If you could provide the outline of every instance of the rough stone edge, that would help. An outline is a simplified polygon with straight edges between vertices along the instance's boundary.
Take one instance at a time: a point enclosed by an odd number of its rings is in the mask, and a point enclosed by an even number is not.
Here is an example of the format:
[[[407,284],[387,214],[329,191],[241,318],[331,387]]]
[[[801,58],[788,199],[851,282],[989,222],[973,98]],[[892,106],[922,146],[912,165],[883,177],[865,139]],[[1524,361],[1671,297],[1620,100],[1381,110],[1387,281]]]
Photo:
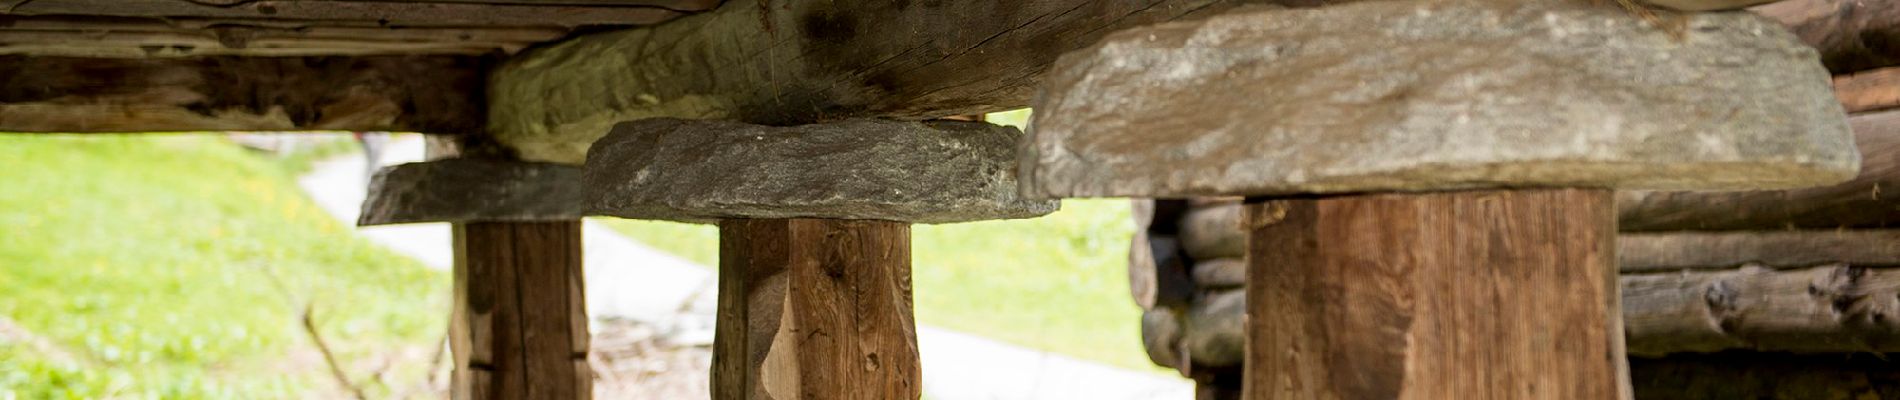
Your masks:
[[[499,160],[459,158],[397,165],[381,169],[372,179],[357,225],[362,226],[439,222],[520,222],[577,220],[585,216],[581,204],[581,171],[578,167],[556,164]]]

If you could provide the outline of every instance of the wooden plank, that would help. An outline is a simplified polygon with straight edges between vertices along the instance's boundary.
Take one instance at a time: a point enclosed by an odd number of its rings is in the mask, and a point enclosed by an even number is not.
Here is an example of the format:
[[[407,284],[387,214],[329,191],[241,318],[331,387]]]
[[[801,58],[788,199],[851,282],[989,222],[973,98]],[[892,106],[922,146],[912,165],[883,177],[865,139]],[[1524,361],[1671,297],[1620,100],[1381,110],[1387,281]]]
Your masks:
[[[1751,8],[1752,11],[1783,23],[1804,42],[1816,48],[1821,54],[1823,63],[1837,75],[1878,68],[1900,65],[1900,0],[1788,0]]]
[[[480,54],[498,51],[512,53],[533,44],[561,38],[569,33],[569,29],[554,27],[489,28],[485,27],[404,27],[378,26],[373,21],[354,24],[330,21],[169,20],[145,18],[83,17],[64,16],[34,17],[0,15],[0,54],[27,54],[41,56],[136,58],[175,56],[212,56],[219,55],[286,56],[395,54]]]
[[[1836,76],[1834,82],[1836,93],[1848,113],[1856,113],[1900,108],[1900,68],[1886,68],[1888,69],[1871,70],[1853,74]]]
[[[948,115],[988,113],[1027,106],[1045,69],[1062,53],[1088,45],[1110,32],[1124,28],[1208,14],[1244,3],[1326,3],[1302,0],[1157,0],[1111,1],[1075,0],[1033,1],[776,2],[764,0],[734,0],[713,11],[648,28],[589,35],[530,52],[511,61],[496,73],[490,128],[500,140],[531,160],[577,163],[583,160],[587,144],[606,134],[614,123],[656,117],[736,120],[775,126],[855,117],[934,118]]]
[[[1900,226],[1900,197],[1893,194],[1894,188],[1900,188],[1900,110],[1850,116],[1849,121],[1862,157],[1861,174],[1849,182],[1825,187],[1777,191],[1730,192],[1625,192],[1619,199],[1621,229],[1628,231],[1722,230],[1872,228]]]
[[[478,132],[483,113],[482,86],[489,59],[482,57],[446,56],[397,56],[274,58],[215,57],[188,59],[106,59],[0,56],[0,132],[141,132],[338,130],[361,131],[413,131],[441,134],[465,134]]]
[[[616,7],[562,5],[493,4],[390,1],[254,0],[228,5],[206,4],[188,0],[12,0],[10,5],[0,1],[0,9],[14,15],[85,15],[129,17],[256,18],[261,19],[374,21],[387,25],[462,25],[537,26],[642,25],[666,21],[682,15],[680,11],[648,6]]]
[[[1900,230],[1810,230],[1805,231],[1733,232],[1679,232],[1623,234],[1618,237],[1619,270],[1623,273],[1660,272],[1694,269],[1729,269],[1746,264],[1757,264],[1772,268],[1806,267],[1834,263],[1844,263],[1865,267],[1900,267]]]
[[[849,220],[799,219],[721,221],[719,305],[713,371],[713,398],[721,400],[755,400],[812,398],[877,400],[886,399],[918,399],[922,393],[910,281],[909,225],[900,222]]]
[[[1613,261],[1614,210],[1610,191],[1569,189],[1366,195],[1251,202],[1246,206],[1251,229],[1245,384],[1249,399],[1628,399]]]
[[[457,399],[585,399],[591,397],[591,373],[585,360],[588,352],[582,276],[581,225],[579,221],[555,222],[491,222],[454,224],[455,268],[455,317],[451,332],[451,343],[456,362],[451,394]]]

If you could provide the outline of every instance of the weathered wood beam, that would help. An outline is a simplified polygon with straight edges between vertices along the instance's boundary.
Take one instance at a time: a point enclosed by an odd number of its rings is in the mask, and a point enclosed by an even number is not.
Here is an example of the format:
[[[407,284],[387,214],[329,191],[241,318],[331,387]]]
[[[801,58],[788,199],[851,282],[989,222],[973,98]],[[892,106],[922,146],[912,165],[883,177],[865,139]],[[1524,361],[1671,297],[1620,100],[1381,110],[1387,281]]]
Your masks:
[[[1205,14],[1244,3],[1320,3],[1306,0],[1252,1],[1243,0],[1029,1],[780,2],[735,0],[713,11],[649,28],[590,35],[529,52],[496,71],[489,127],[500,140],[531,160],[580,163],[589,144],[608,132],[613,123],[655,117],[726,119],[765,124],[794,124],[865,116],[921,119],[998,111],[1027,106],[1046,67],[1064,52],[1085,46],[1118,29]]]
[[[680,16],[681,12],[666,8],[645,5],[615,6],[559,4],[486,4],[462,2],[380,1],[273,0],[232,1],[227,4],[189,0],[0,0],[0,10],[12,15],[86,15],[138,17],[247,18],[297,20],[348,20],[371,21],[394,25],[466,25],[533,26],[642,25],[666,21]],[[683,3],[689,6],[706,6],[706,1],[663,1],[670,3]]]
[[[480,132],[483,114],[483,76],[490,61],[485,57],[451,56],[395,56],[270,58],[214,57],[187,59],[98,59],[51,57],[0,56],[0,131],[27,132],[301,131],[306,130],[411,131],[439,134],[467,134]]]
[[[1752,264],[1729,270],[1622,275],[1624,314],[1630,354],[1657,355],[1680,352],[1710,352],[1732,349],[1818,353],[1894,352],[1900,349],[1900,269],[1873,269],[1839,264],[1777,271]]]
[[[1804,42],[1820,51],[1823,63],[1837,75],[1877,68],[1900,65],[1900,0],[1788,0],[1756,7],[1752,11],[1780,22],[1786,26]]]
[[[1618,236],[1618,255],[1620,272],[1625,273],[1675,271],[1691,269],[1728,269],[1751,263],[1780,268],[1811,266],[1832,263],[1843,263],[1865,267],[1883,266],[1900,268],[1900,230],[1810,230],[1806,231],[1632,233]]]
[[[1452,398],[1517,399],[1619,399],[1625,384],[1615,281],[1613,199],[1610,190],[1471,190],[1438,194],[1380,194],[1247,203],[1252,274],[1246,291],[1246,391],[1249,399],[1429,399]]]
[[[869,400],[914,400],[920,398],[922,382],[910,285],[911,270],[909,225],[905,222],[819,219],[736,219],[721,222],[719,307],[712,379],[714,400],[759,400],[812,398]]]
[[[179,56],[214,56],[218,55],[283,56],[400,54],[480,54],[497,51],[513,52],[530,45],[560,38],[568,34],[568,29],[556,27],[422,27],[380,26],[373,22],[237,20],[218,20],[53,16],[40,17],[0,15],[0,55],[14,54],[53,56],[132,58]]]
[[[1887,68],[1860,72],[1855,74],[1836,76],[1834,82],[1836,93],[1848,113],[1858,113],[1900,108],[1900,68]]]
[[[590,399],[593,378],[587,358],[590,342],[582,276],[581,224],[580,220],[549,222],[479,222],[454,224],[455,273],[454,280],[454,310],[450,338],[455,361],[451,398],[477,400],[555,399]]]
[[[1900,110],[1850,116],[1849,123],[1861,156],[1861,170],[1856,178],[1848,182],[1816,188],[1773,191],[1713,192],[1625,192],[1619,198],[1619,218],[1622,231],[1731,230],[1813,228],[1818,229],[1900,227],[1900,196],[1893,193],[1900,185]]]

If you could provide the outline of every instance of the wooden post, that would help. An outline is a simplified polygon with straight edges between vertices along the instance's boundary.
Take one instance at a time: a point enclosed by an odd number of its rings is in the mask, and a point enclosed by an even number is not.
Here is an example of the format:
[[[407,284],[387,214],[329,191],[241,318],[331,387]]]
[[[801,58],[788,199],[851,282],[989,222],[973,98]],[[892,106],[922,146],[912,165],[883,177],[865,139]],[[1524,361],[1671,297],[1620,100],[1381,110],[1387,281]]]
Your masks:
[[[451,328],[451,346],[456,360],[451,397],[458,400],[515,399],[590,399],[593,378],[587,362],[589,342],[582,275],[581,224],[580,220],[549,222],[475,222],[454,224],[455,269],[454,274],[454,315]]]
[[[921,395],[921,379],[910,286],[909,225],[903,222],[819,219],[732,219],[721,222],[719,302],[712,389],[715,400],[861,399],[872,400],[918,399]]]
[[[1629,399],[1614,262],[1615,210],[1609,189],[1467,191],[1415,194],[1381,194],[1249,202],[1248,353],[1245,377],[1248,399]]]

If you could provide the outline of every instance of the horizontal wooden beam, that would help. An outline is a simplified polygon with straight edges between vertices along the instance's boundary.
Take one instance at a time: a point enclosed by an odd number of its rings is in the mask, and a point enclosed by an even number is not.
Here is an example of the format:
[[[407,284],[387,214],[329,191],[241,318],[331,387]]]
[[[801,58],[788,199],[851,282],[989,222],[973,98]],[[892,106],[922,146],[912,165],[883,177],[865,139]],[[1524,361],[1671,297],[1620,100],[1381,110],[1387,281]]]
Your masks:
[[[412,131],[440,134],[478,133],[483,114],[482,87],[489,58],[464,56],[397,56],[269,58],[213,57],[185,59],[98,59],[51,57],[0,56],[0,132],[75,132],[282,131],[327,130],[366,131]]]
[[[1854,399],[1900,399],[1900,369],[1890,357],[1882,354],[1830,354],[1806,355],[1748,352],[1729,352],[1718,354],[1682,354],[1661,358],[1630,358],[1635,399],[1746,399],[1769,400]]]
[[[1627,233],[1618,237],[1618,255],[1620,270],[1627,273],[1678,271],[1688,269],[1727,269],[1750,263],[1779,268],[1804,267],[1830,263],[1843,263],[1866,267],[1900,267],[1900,230],[1804,230],[1798,231]]]
[[[496,71],[490,128],[500,140],[529,160],[579,163],[589,143],[606,134],[614,123],[656,117],[735,120],[770,125],[795,124],[858,117],[928,118],[999,111],[1027,106],[1045,69],[1061,54],[1091,44],[1107,33],[1124,28],[1208,14],[1245,3],[1325,3],[1303,0],[976,1],[972,0],[855,3],[734,0],[713,11],[648,28],[589,35],[524,54]]]
[[[1873,228],[1900,226],[1900,196],[1894,193],[1900,186],[1900,110],[1851,116],[1849,121],[1862,157],[1861,171],[1857,178],[1845,183],[1817,188],[1771,191],[1719,192],[1624,192],[1619,199],[1619,229],[1626,232],[1691,230],[1709,230]]]
[[[1756,7],[1752,11],[1781,22],[1805,42],[1819,50],[1824,64],[1837,75],[1877,68],[1900,65],[1900,0],[1788,0]]]
[[[1733,349],[1817,353],[1900,352],[1900,282],[1900,269],[1856,267],[1841,263],[1800,269],[1778,270],[1752,265],[1726,270],[1622,275],[1623,308],[1630,355],[1658,355],[1682,352],[1711,352]]]
[[[1900,108],[1900,68],[1885,68],[1834,77],[1835,91],[1847,112],[1858,113]]]
[[[0,55],[15,55],[133,58],[176,56],[214,56],[218,55],[281,56],[402,54],[480,54],[499,51],[510,53],[534,44],[564,37],[570,30],[557,27],[402,27],[380,26],[373,22],[353,23],[330,21],[260,21],[52,16],[42,17],[0,15]]]
[[[80,15],[142,17],[247,18],[295,20],[343,20],[374,21],[387,25],[465,25],[534,26],[641,25],[667,21],[682,14],[666,7],[641,4],[626,5],[522,4],[486,4],[467,2],[302,0],[216,0],[207,2],[196,0],[0,0],[0,9],[14,15]],[[703,10],[713,2],[702,0],[659,0],[645,3],[659,3],[667,6]]]

